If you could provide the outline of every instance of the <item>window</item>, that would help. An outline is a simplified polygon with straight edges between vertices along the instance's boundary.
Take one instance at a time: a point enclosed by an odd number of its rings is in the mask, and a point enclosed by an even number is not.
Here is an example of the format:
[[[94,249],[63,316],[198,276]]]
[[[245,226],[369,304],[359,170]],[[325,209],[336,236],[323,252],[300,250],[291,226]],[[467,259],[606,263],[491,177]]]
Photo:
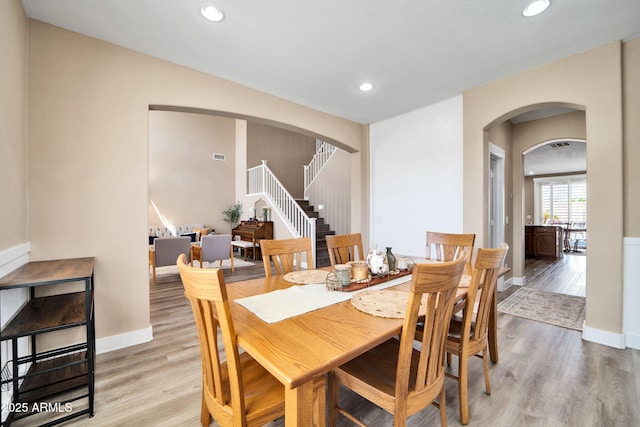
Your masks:
[[[587,220],[586,216],[587,194],[587,183],[585,175],[574,175],[548,178],[534,178],[534,207],[537,224],[562,223],[560,224],[573,223],[586,224]]]

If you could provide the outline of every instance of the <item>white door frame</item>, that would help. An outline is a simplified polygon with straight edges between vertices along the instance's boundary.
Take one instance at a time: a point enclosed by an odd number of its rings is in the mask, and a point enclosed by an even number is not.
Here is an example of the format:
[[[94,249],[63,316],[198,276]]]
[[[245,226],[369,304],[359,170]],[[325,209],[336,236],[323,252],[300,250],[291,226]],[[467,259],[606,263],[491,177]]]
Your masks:
[[[494,248],[499,247],[504,240],[506,217],[504,212],[505,184],[505,151],[501,148],[489,142],[489,169],[488,214],[487,218],[488,222],[488,246]],[[503,277],[499,277],[497,285],[498,291],[503,291],[506,289]]]

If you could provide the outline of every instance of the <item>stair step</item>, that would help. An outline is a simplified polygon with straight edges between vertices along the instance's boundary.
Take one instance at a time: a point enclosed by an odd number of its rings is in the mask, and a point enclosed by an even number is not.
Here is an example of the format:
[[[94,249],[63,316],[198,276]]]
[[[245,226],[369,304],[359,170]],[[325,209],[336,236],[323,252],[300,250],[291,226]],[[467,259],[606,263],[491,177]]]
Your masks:
[[[330,231],[332,230],[326,231],[320,231],[316,230],[316,234],[317,238],[322,239],[327,235],[335,235],[335,231]]]
[[[298,199],[296,201],[300,207],[304,210],[308,217],[312,218],[316,218],[316,267],[318,268],[325,267],[330,265],[330,260],[328,250],[325,239],[327,235],[335,235],[335,231],[332,231],[329,224],[325,223],[325,219],[319,216],[319,212],[314,210],[314,206],[310,205],[308,200]]]

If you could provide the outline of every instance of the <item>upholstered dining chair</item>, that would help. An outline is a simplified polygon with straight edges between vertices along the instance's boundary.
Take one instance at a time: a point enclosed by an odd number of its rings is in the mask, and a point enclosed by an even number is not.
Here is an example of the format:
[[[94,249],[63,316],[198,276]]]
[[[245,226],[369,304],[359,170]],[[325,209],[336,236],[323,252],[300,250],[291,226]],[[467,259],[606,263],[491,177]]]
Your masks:
[[[256,426],[263,425],[283,416],[285,412],[285,390],[283,385],[246,352],[240,354],[238,350],[237,339],[233,323],[222,269],[202,269],[188,266],[186,256],[182,254],[176,259],[184,288],[186,298],[190,301],[198,332],[202,363],[202,385],[201,426],[210,426],[210,416],[221,426]],[[221,336],[222,346],[218,345]]]
[[[442,261],[449,261],[455,258],[457,253],[464,250],[467,256],[466,262],[470,265],[472,257],[475,238],[475,234],[470,233],[466,234],[444,233],[427,231],[426,236],[426,258]]]
[[[270,277],[274,275],[282,275],[294,271],[300,271],[304,262],[309,270],[314,269],[311,237],[298,238],[273,240],[261,240],[260,245],[262,254],[265,273],[266,277]]]
[[[450,354],[458,356],[458,369],[457,376],[447,371],[447,376],[456,379],[458,383],[459,410],[461,423],[465,426],[469,420],[467,382],[468,384],[468,364],[469,358],[482,353],[486,394],[491,395],[488,362],[488,341],[489,319],[499,272],[502,267],[509,248],[504,242],[501,247],[496,249],[482,248],[478,249],[475,264],[462,315],[453,317],[451,323],[446,345],[447,363],[451,364]]]
[[[153,282],[156,282],[156,268],[164,266],[174,265],[179,254],[185,254],[188,260],[190,256],[191,237],[163,237],[154,239],[153,245],[149,249],[149,264],[152,269]]]
[[[414,265],[407,305],[400,340],[393,338],[370,350],[330,372],[328,376],[328,390],[329,426],[336,426],[338,412],[357,425],[365,425],[338,404],[340,384],[354,392],[394,415],[394,426],[404,426],[408,416],[420,411],[439,397],[440,419],[443,426],[447,425],[444,381],[445,377],[444,367],[445,345],[458,285],[464,268],[466,254],[463,250],[454,261],[439,263]],[[418,321],[421,303],[425,305],[426,311],[420,349],[414,348],[414,335]]]
[[[363,251],[362,237],[361,233],[352,233],[354,234],[334,235],[327,235],[325,239],[327,244],[331,266],[333,267],[337,264],[345,264],[350,261],[361,261],[365,259]]]
[[[201,269],[203,266],[203,262],[212,262],[219,261],[219,265],[221,268],[223,259],[231,259],[231,270],[235,272],[234,264],[233,249],[231,245],[232,238],[231,234],[220,234],[216,235],[203,235],[199,246],[192,246],[191,266],[195,260],[199,261]]]

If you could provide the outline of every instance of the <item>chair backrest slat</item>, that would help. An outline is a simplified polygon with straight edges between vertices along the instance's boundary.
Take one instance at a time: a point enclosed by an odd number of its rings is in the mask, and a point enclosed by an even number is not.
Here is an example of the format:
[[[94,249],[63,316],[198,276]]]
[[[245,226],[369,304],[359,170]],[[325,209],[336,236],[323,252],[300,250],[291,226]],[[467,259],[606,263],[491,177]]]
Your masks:
[[[462,329],[463,327],[462,340],[479,340],[484,338],[488,332],[490,312],[497,284],[498,275],[506,257],[509,247],[505,242],[500,248],[479,248],[474,268],[465,303]],[[473,331],[470,329],[474,323]],[[473,313],[477,306],[476,314]]]
[[[352,233],[354,234],[336,235],[327,235],[325,239],[327,244],[331,265],[332,267],[338,264],[345,264],[350,261],[361,261],[365,259],[363,251],[362,238],[361,233]]]
[[[426,236],[426,258],[442,261],[450,261],[456,258],[458,253],[464,250],[467,257],[466,261],[469,265],[473,254],[473,250],[475,239],[475,234],[471,233],[460,234],[452,233],[443,233],[427,231]]]
[[[282,275],[294,271],[301,271],[303,263],[306,264],[307,269],[314,269],[313,263],[312,244],[310,237],[274,240],[261,240],[260,245],[266,278],[275,275]]]

